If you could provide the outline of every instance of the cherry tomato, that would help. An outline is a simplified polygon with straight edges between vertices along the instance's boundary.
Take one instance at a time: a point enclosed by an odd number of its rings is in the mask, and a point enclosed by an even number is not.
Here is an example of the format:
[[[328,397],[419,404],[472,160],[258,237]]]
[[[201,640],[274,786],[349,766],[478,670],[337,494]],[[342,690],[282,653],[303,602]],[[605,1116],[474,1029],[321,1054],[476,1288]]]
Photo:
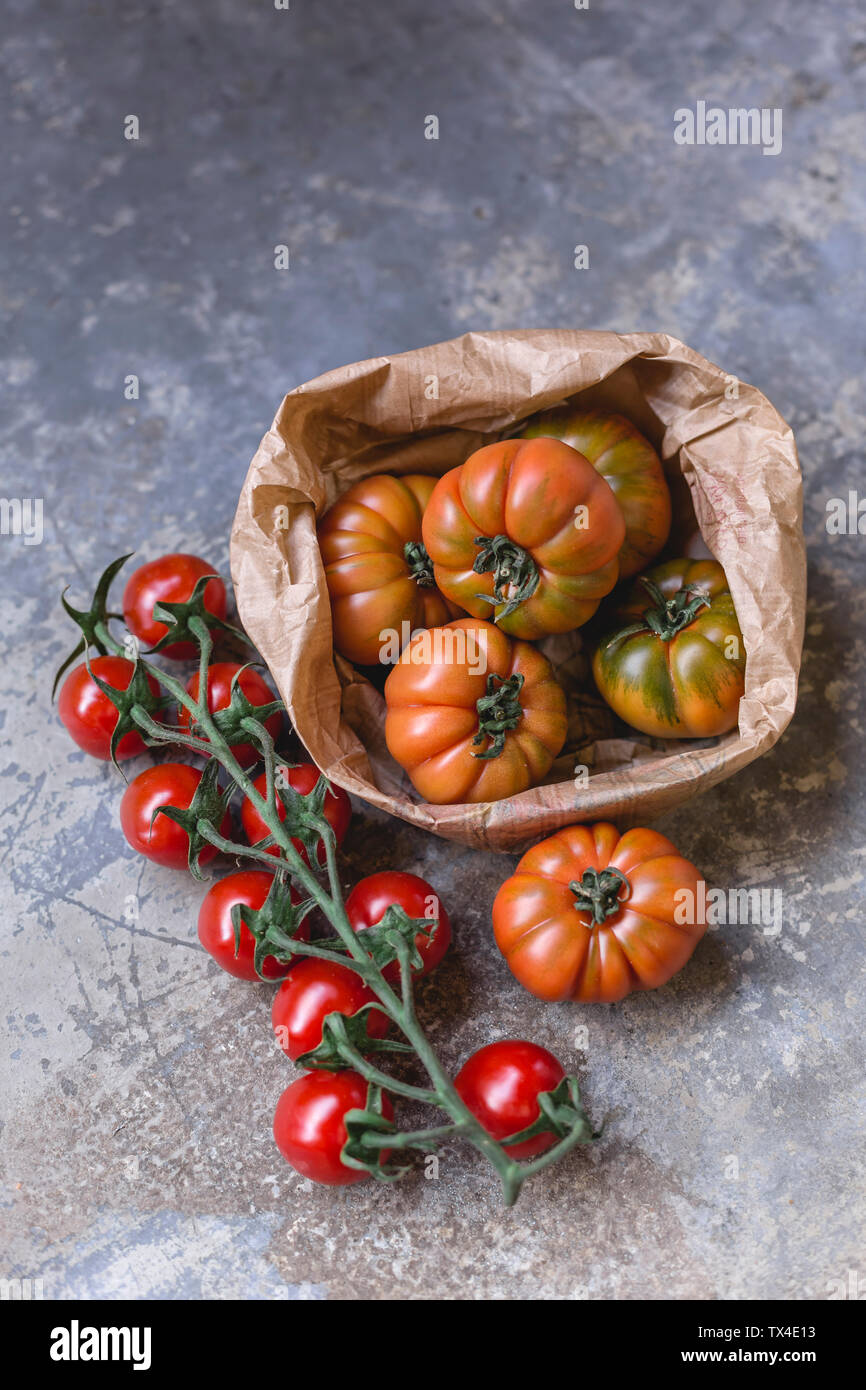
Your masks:
[[[234,977],[251,981],[260,980],[254,966],[255,938],[244,922],[241,926],[240,945],[236,953],[231,911],[236,902],[257,910],[264,904],[273,882],[273,875],[267,871],[254,869],[234,872],[212,884],[202,902],[198,919],[198,934],[200,942],[221,968]],[[272,956],[266,956],[263,965],[264,976],[269,979],[283,979],[292,967],[292,963],[280,963]],[[309,922],[306,918],[301,925],[298,934],[301,940],[309,939]],[[292,901],[299,901],[298,897],[292,888]]]
[[[325,1185],[350,1185],[366,1179],[369,1173],[343,1165],[340,1155],[347,1138],[344,1117],[348,1110],[365,1108],[368,1085],[358,1073],[351,1071],[332,1072],[320,1070],[306,1074],[291,1084],[283,1093],[277,1105],[274,1120],[274,1136],[279,1150],[293,1168],[304,1176]],[[386,1094],[383,1098],[383,1113],[389,1120],[393,1118],[393,1108]]]
[[[326,795],[322,812],[334,831],[338,847],[342,843],[351,819],[351,808],[348,796],[341,788],[335,786]],[[294,789],[304,795],[309,794],[316,785],[320,775],[317,767],[312,762],[282,769],[284,777]],[[270,831],[249,799],[244,799],[241,809],[241,822],[250,844],[254,845],[269,835]],[[253,784],[263,796],[266,790],[266,774],[262,773]],[[292,842],[305,861],[309,863],[306,851],[299,840],[293,838]],[[324,846],[320,841],[317,855],[320,865],[324,865],[326,859]],[[276,846],[271,846],[267,852],[275,856],[280,854]],[[280,821],[285,819],[285,806],[279,805]]]
[[[183,553],[173,553],[149,562],[135,571],[127,581],[122,604],[124,620],[131,633],[150,648],[166,634],[167,626],[153,618],[153,608],[156,602],[182,603],[189,599],[199,578],[214,573],[214,567],[196,556]],[[226,611],[226,591],[222,580],[216,577],[207,584],[205,591],[205,608],[217,618],[224,619]],[[191,659],[197,655],[197,647],[192,642],[176,642],[163,647],[161,654],[176,659]]]
[[[274,695],[262,676],[252,668],[244,668],[238,663],[219,662],[209,666],[207,680],[208,708],[211,713],[229,707],[232,681],[237,672],[241,672],[237,684],[252,705],[265,705],[273,701]],[[249,742],[232,745],[232,750],[240,765],[247,768],[259,758],[258,750]],[[273,714],[264,723],[273,739],[277,739],[282,727],[282,715],[278,712]],[[180,706],[178,712],[178,725],[187,731],[190,726],[190,716],[185,707]],[[187,692],[197,700],[199,692],[199,676],[196,672],[187,684]]]
[[[376,1001],[375,996],[363,983],[355,972],[342,964],[309,957],[301,960],[292,970],[290,977],[281,985],[274,998],[272,1009],[272,1021],[277,1042],[293,1061],[317,1047],[322,1042],[322,1024],[327,1014],[337,1011],[350,1017],[366,1004]],[[388,1018],[378,1009],[367,1013],[367,1033],[370,1038],[382,1038],[387,1030]]]
[[[538,1094],[555,1089],[565,1076],[562,1066],[553,1054],[534,1043],[520,1040],[504,1040],[484,1046],[470,1057],[455,1078],[455,1086],[460,1097],[491,1136],[500,1142],[532,1125],[539,1118]],[[545,1151],[555,1142],[554,1134],[543,1134],[508,1149],[509,1155],[517,1159],[533,1157]]]
[[[71,671],[64,680],[58,699],[58,713],[61,721],[75,743],[88,754],[101,760],[109,760],[111,738],[118,719],[118,710],[91,678],[86,665],[82,664]],[[91,661],[91,671],[116,689],[126,690],[134,674],[134,664],[123,657],[109,655],[97,657]],[[145,751],[146,746],[138,732],[130,731],[120,740],[116,753],[118,761],[129,759]],[[159,695],[158,686],[151,676],[147,678],[152,694]]]
[[[450,918],[432,886],[421,877],[407,872],[387,870],[372,875],[362,880],[353,888],[346,901],[346,911],[353,929],[359,931],[374,925],[382,919],[388,906],[395,904],[402,907],[411,918],[433,917],[438,919],[438,925],[432,936],[419,933],[414,939],[423,961],[423,967],[416,974],[427,975],[438,966],[450,944],[452,935]],[[384,968],[383,974],[391,984],[399,980],[399,963],[394,961]]]
[[[166,815],[157,815],[151,824],[153,813],[160,807],[169,805],[183,810],[189,807],[202,776],[200,771],[186,764],[164,763],[144,770],[126,788],[120,804],[120,820],[125,837],[132,848],[149,859],[166,867],[182,869],[187,867],[189,842],[186,830]],[[201,853],[199,864],[206,863],[216,855],[216,848],[208,844]],[[231,829],[231,816],[226,812],[220,830],[226,837]]]

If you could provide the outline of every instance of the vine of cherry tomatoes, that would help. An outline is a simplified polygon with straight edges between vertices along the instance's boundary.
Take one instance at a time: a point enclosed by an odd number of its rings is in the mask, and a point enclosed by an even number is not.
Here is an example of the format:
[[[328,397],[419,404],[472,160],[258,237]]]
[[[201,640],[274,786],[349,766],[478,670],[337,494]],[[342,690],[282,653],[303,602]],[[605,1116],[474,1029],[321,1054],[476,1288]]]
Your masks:
[[[198,940],[222,970],[239,979],[278,983],[271,1011],[276,1042],[294,1062],[322,1045],[326,1017],[336,1014],[353,1017],[363,1010],[370,1044],[386,1036],[391,1021],[357,973],[339,962],[305,955],[282,961],[269,954],[257,963],[257,942],[243,915],[263,909],[275,881],[272,872],[262,868],[234,871],[210,884],[198,914]],[[343,1162],[348,1111],[362,1111],[368,1101],[368,1084],[357,1071],[317,1069],[299,1076],[281,1094],[274,1117],[274,1138],[281,1153],[297,1172],[325,1185],[349,1185],[370,1175]],[[457,1094],[487,1132],[501,1142],[533,1126],[540,1116],[539,1094],[556,1089],[565,1074],[556,1058],[531,1042],[503,1041],[484,1047],[467,1060],[455,1081]],[[204,771],[183,761],[152,764],[128,783],[120,804],[120,823],[128,843],[139,854],[167,868],[187,868],[191,840],[184,825],[163,811],[187,812],[203,782]],[[123,617],[135,640],[153,647],[169,634],[169,627],[154,616],[154,604],[186,604],[204,578],[204,608],[220,624],[226,616],[226,586],[199,557],[178,552],[150,562],[132,573],[123,596]],[[416,974],[427,975],[440,964],[453,938],[450,918],[433,887],[418,875],[388,869],[360,880],[344,905],[351,927],[361,935],[377,925],[391,906],[401,908],[410,919],[435,919],[436,927],[415,937]],[[114,692],[127,691],[136,673],[136,663],[120,655],[100,655],[72,669],[63,680],[58,703],[59,717],[77,746],[94,758],[108,761],[119,713],[100,681]],[[211,715],[229,708],[235,686],[253,707],[266,706],[275,698],[263,677],[251,667],[218,660],[207,667],[207,707]],[[322,810],[339,848],[350,825],[351,809],[346,792],[336,786],[325,794]],[[279,768],[293,792],[307,798],[316,790],[320,774],[312,763]],[[239,815],[250,846],[257,846],[271,834],[252,801],[245,798]],[[147,751],[142,735],[130,729],[113,749],[116,761],[128,760]],[[541,1133],[513,1146],[515,1158],[539,1154],[555,1142],[553,1133]],[[162,644],[158,654],[174,662],[196,656],[192,642],[180,641]],[[240,767],[251,767],[259,757],[253,743],[229,744]],[[182,704],[174,715],[179,732],[201,736]],[[264,725],[273,741],[279,740],[283,717],[278,713],[267,716]],[[381,972],[391,986],[399,983],[399,962],[391,961]],[[199,865],[212,861],[219,851],[208,843],[199,854]],[[381,1116],[387,1121],[394,1117],[391,1098],[381,1095]],[[310,941],[310,919],[303,919],[295,937]],[[186,687],[198,701],[201,680],[197,672]],[[226,809],[219,830],[225,839],[230,835],[231,815]],[[153,700],[160,694],[154,678],[145,676]],[[264,772],[253,784],[263,795],[267,784]],[[309,865],[306,848],[294,838],[292,842]],[[316,857],[320,867],[325,861],[321,840]],[[280,856],[274,844],[265,851]]]

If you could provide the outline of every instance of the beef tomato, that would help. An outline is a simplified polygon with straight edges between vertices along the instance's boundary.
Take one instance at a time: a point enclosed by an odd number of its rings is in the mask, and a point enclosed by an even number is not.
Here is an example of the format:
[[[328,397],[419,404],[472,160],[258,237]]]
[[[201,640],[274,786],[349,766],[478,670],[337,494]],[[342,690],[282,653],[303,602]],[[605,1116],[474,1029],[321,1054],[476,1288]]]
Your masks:
[[[567,725],[565,697],[546,658],[531,644],[512,640],[492,624],[467,618],[415,636],[385,681],[386,716],[385,735],[390,753],[405,770],[421,796],[435,804],[493,801],[522,792],[542,780],[564,743]]]
[[[600,693],[620,718],[641,732],[663,738],[710,737],[725,733],[736,725],[740,700],[744,692],[745,647],[723,568],[714,560],[675,559],[654,568],[635,583],[617,608],[611,628],[597,646],[593,659],[593,673]]]
[[[422,533],[441,593],[476,617],[488,618],[511,636],[529,640],[574,629],[590,619],[602,597],[612,589],[618,577],[617,555],[625,537],[625,524],[615,497],[606,480],[581,455],[560,440],[546,437],[528,440],[512,439],[485,446],[438,481],[423,516]]]
[[[534,995],[548,1001],[616,1002],[633,991],[653,989],[664,984],[687,962],[706,929],[705,896],[698,887],[701,875],[665,837],[650,829],[631,829],[621,836],[612,824],[567,827],[529,850],[499,890],[492,906],[495,940],[514,976]]]
[[[650,442],[624,416],[596,411],[578,411],[566,406],[542,413],[531,420],[522,433],[523,439],[549,435],[560,439],[583,455],[611,487],[624,519],[626,534],[619,553],[619,579],[629,577],[641,571],[663,548],[671,526],[671,497],[659,457]]]
[[[331,603],[334,648],[349,661],[364,666],[394,660],[413,630],[440,625],[461,614],[461,608],[444,597],[435,585],[431,562],[422,542],[422,517],[438,479],[411,473],[402,477],[376,475],[355,484],[329,508],[318,527],[318,537]]]

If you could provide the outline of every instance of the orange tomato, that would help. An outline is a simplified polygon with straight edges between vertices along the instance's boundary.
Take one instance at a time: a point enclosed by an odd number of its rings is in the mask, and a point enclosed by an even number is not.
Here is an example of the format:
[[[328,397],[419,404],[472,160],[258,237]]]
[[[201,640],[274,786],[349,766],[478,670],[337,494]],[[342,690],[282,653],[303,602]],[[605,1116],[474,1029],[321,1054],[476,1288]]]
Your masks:
[[[665,984],[688,961],[706,929],[705,895],[699,891],[700,873],[665,837],[650,829],[631,829],[621,836],[612,823],[568,827],[529,850],[499,890],[492,909],[495,940],[514,976],[533,994],[547,1001],[616,1002],[633,991],[653,989]]]
[[[683,558],[657,565],[632,586],[617,608],[611,629],[598,645],[593,660],[593,672],[600,694],[626,723],[643,732],[661,738],[713,737],[736,726],[740,700],[743,694],[746,656],[740,628],[724,571],[716,561]]]
[[[348,660],[361,666],[393,661],[413,630],[439,625],[457,616],[463,610],[443,597],[435,585],[431,563],[422,541],[422,516],[437,482],[433,477],[411,474],[400,477],[376,475],[353,484],[328,510],[318,525],[318,537],[331,603],[334,647]]]
[[[566,700],[548,661],[530,644],[512,640],[492,624],[463,618],[440,628],[418,634],[404,651],[385,682],[387,746],[423,798],[435,804],[493,801],[522,792],[545,777],[566,736]]]
[[[619,578],[623,579],[639,572],[661,551],[667,539],[671,523],[671,497],[659,457],[649,441],[624,416],[596,411],[579,411],[565,405],[533,417],[523,432],[522,438],[552,436],[562,440],[582,454],[607,481],[623,514],[626,534],[619,555]]]
[[[618,577],[617,556],[625,536],[625,523],[611,488],[582,455],[555,438],[511,439],[485,446],[438,481],[425,511],[422,529],[425,546],[433,562],[436,582],[444,595],[476,617],[489,618],[511,636],[529,640],[574,629],[592,617],[602,597],[612,589]]]

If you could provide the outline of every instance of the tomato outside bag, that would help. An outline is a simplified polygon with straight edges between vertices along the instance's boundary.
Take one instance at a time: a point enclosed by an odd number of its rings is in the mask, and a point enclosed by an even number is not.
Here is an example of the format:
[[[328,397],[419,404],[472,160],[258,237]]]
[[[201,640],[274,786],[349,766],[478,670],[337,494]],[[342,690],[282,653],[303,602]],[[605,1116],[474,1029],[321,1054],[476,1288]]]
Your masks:
[[[572,823],[610,819],[622,828],[649,821],[729,776],[772,747],[794,714],[805,617],[805,567],[801,478],[793,432],[765,397],[668,335],[557,330],[469,333],[450,341],[337,369],[288,393],[252,461],[240,498],[232,534],[232,569],[240,617],[269,667],[299,736],[318,766],[349,793],[453,841],[505,851],[524,850],[545,835]],[[674,499],[674,526],[662,559],[704,542],[726,571],[748,655],[738,729],[712,740],[657,740],[624,729],[598,695],[591,677],[586,629],[540,641],[568,694],[569,731],[565,748],[542,785],[500,802],[435,806],[422,803],[384,745],[384,699],[374,683],[332,651],[329,599],[316,538],[316,519],[355,480],[376,473],[447,472],[484,444],[519,431],[530,414],[564,402],[625,415],[649,438],[661,456]]]

